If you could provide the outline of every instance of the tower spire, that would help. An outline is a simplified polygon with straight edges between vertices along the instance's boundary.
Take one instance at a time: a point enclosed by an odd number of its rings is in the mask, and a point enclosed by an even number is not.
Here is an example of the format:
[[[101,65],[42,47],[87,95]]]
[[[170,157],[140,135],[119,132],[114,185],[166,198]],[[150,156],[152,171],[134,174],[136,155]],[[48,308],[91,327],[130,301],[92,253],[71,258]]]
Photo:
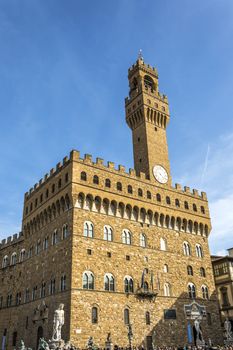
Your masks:
[[[138,55],[138,59],[139,59],[143,61],[144,59],[143,58],[142,49],[139,49]]]

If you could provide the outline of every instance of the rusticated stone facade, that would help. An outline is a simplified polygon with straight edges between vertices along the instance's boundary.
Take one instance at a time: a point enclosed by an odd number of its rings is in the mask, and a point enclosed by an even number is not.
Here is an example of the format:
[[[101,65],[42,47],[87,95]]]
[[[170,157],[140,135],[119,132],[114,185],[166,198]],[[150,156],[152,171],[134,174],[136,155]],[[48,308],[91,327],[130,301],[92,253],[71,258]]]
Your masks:
[[[158,92],[158,72],[139,59],[129,71],[130,97],[126,99],[126,121],[132,130],[133,136],[135,170],[130,169],[128,174],[121,164],[117,170],[111,161],[106,166],[100,157],[94,162],[89,154],[81,159],[78,151],[73,151],[25,195],[22,230],[19,236],[3,240],[0,249],[0,337],[5,336],[7,349],[12,349],[22,337],[26,345],[35,348],[39,337],[51,338],[52,332],[53,313],[60,303],[65,303],[65,325],[62,330],[63,339],[70,339],[76,346],[84,348],[90,335],[98,346],[104,347],[107,336],[111,332],[112,343],[122,346],[128,346],[128,323],[132,324],[132,345],[145,345],[149,350],[152,342],[156,345],[184,345],[187,341],[187,321],[184,312],[184,305],[190,304],[194,298],[200,305],[206,306],[207,317],[201,322],[204,339],[210,339],[217,344],[222,340],[208,241],[211,226],[206,194],[178,185],[172,187],[166,135],[166,129],[169,119],[168,99]],[[165,318],[165,310],[172,310],[173,318]],[[155,174],[155,165],[162,167],[162,173]]]

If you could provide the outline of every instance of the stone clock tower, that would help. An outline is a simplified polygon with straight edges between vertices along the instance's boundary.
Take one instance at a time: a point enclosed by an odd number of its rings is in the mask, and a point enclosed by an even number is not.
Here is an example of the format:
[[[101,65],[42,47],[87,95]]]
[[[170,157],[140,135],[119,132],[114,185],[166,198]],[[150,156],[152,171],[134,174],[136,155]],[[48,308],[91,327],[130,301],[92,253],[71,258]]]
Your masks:
[[[129,89],[129,98],[125,98],[126,121],[132,132],[133,138],[134,166],[137,172],[144,172],[149,180],[153,180],[159,185],[171,185],[171,178],[166,133],[166,128],[170,119],[169,112],[168,100],[166,96],[160,94],[158,87],[158,74],[156,69],[145,63],[141,55],[134,65],[128,70]]]

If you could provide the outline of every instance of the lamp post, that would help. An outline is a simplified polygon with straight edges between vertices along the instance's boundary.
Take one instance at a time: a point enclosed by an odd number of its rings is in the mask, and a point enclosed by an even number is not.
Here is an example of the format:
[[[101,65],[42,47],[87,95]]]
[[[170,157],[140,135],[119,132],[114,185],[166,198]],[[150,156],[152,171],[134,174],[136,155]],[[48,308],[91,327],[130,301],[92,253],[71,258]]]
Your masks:
[[[132,346],[132,339],[133,337],[132,326],[129,322],[128,327],[128,333],[129,345],[129,349],[131,350]]]

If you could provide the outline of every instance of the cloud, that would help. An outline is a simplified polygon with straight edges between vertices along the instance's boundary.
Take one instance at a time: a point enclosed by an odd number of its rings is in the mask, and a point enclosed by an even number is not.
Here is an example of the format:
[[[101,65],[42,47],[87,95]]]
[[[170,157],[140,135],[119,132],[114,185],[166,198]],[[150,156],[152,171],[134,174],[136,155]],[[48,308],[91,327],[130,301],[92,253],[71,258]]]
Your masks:
[[[191,183],[194,188],[198,188],[207,192],[209,203],[210,213],[212,224],[212,231],[209,240],[211,252],[213,254],[224,251],[226,256],[226,249],[233,246],[233,156],[233,133],[229,133],[220,136],[216,141],[209,144],[208,145],[205,159],[201,160],[199,155],[199,160],[195,159],[195,164],[200,164],[196,169],[190,164],[186,164],[185,166],[193,171],[191,171],[180,177],[181,183],[187,184]],[[198,157],[194,153],[193,158]]]

